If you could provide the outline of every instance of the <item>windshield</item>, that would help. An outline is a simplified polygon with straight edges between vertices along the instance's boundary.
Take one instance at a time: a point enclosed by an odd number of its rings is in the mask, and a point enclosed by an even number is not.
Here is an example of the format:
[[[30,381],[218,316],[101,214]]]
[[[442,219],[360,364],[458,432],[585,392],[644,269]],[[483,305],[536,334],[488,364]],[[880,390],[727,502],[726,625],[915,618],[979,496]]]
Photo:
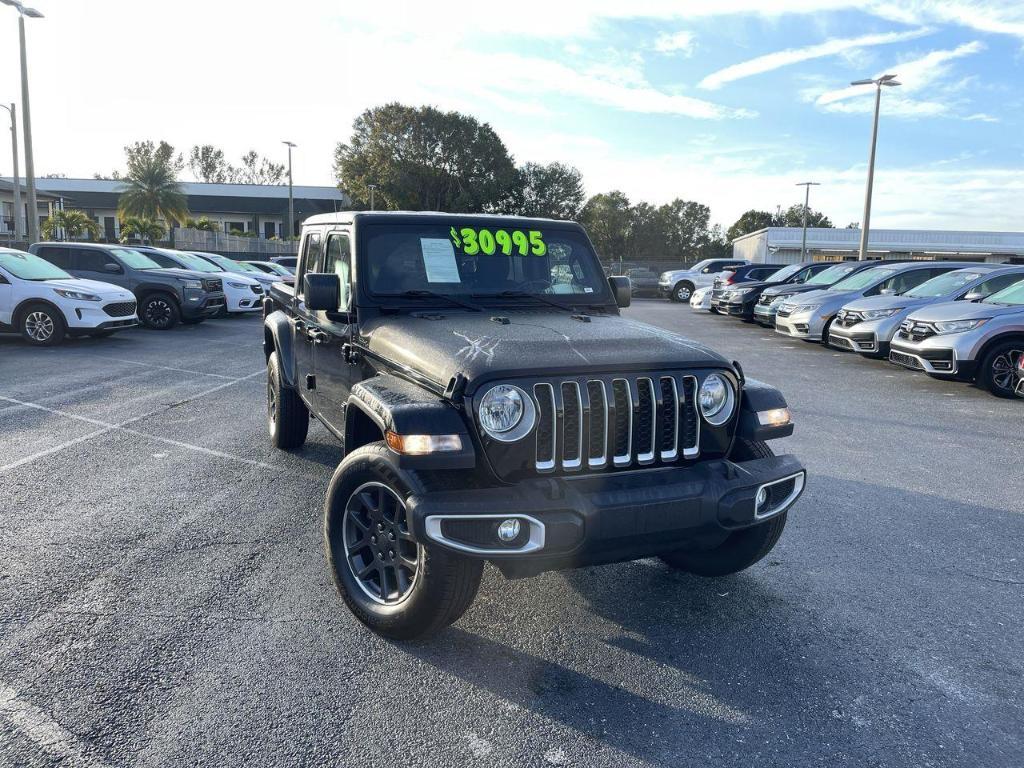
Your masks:
[[[0,266],[17,278],[33,281],[40,281],[56,279],[66,279],[71,278],[70,274],[39,257],[27,252],[11,250],[1,250],[0,255]]]
[[[878,267],[874,267],[855,274],[843,280],[828,288],[829,291],[851,291],[860,290],[868,287],[893,275],[897,270],[894,268]]]
[[[784,267],[771,274],[765,278],[765,281],[772,282],[782,282],[788,279],[804,268],[804,265],[796,264]]]
[[[931,298],[944,296],[954,292],[982,276],[983,273],[957,270],[937,276],[907,291],[902,295],[915,298]]]
[[[363,274],[369,274],[369,291],[378,296],[401,295],[407,292],[430,292],[449,296],[512,297],[516,294],[573,296],[586,299],[588,303],[607,303],[611,301],[610,290],[599,262],[584,235],[578,230],[559,227],[526,228],[517,220],[487,222],[483,227],[477,222],[455,223],[437,220],[408,224],[367,224],[362,229]]]
[[[844,263],[829,267],[813,276],[806,281],[805,285],[831,285],[841,280],[857,269],[861,266],[855,263],[846,264]]]
[[[270,272],[286,277],[291,276],[294,272],[279,264],[271,262],[263,262],[260,266],[265,268]]]
[[[235,272],[239,272],[260,273],[260,271],[249,265],[237,262],[218,254],[204,253],[201,256],[197,255],[197,258],[214,263],[224,271]]]
[[[180,252],[175,252],[169,255],[186,268],[194,271],[210,273],[224,271],[219,267],[214,265],[204,259],[190,253]]]
[[[1014,306],[1024,306],[1024,279],[984,299],[982,303],[1007,305]]]
[[[160,264],[141,252],[129,249],[112,249],[109,251],[119,257],[121,261],[131,268],[143,270],[160,269],[162,268]]]

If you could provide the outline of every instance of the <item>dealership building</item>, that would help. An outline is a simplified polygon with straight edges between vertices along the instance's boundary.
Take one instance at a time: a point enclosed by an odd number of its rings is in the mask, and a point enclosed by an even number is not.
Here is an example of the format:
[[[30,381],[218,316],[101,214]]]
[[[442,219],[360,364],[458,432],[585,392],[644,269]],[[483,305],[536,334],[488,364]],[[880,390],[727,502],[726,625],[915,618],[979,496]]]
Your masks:
[[[945,260],[1024,264],[1024,233],[1012,232],[890,229],[874,229],[869,232],[868,255],[869,259],[898,260]],[[733,256],[757,263],[796,263],[801,261],[802,227],[770,227],[733,239]],[[807,261],[837,261],[857,259],[861,234],[860,229],[807,228]]]

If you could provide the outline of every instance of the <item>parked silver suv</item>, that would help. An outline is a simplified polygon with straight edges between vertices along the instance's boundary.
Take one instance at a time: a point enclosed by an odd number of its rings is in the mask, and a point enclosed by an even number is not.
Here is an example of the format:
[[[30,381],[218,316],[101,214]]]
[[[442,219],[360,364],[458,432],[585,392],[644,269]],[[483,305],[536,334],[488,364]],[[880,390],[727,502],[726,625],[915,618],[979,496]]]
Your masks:
[[[707,259],[697,263],[688,269],[663,272],[659,277],[658,289],[660,294],[669,298],[674,302],[688,302],[694,291],[698,288],[712,285],[716,276],[722,272],[736,267],[748,264],[748,261],[740,259]]]
[[[970,262],[904,262],[889,264],[884,263],[854,274],[825,289],[801,294],[785,302],[779,307],[776,317],[776,332],[809,341],[819,341],[827,338],[830,326],[841,308],[855,299],[872,296],[901,294],[934,277],[956,269],[972,266]]]
[[[909,368],[921,370],[934,377],[976,382],[998,396],[1011,397],[1015,392],[1024,395],[1020,382],[1024,352],[1024,278],[978,302],[952,302],[929,306],[909,314],[891,344],[889,361]]]
[[[1024,266],[1011,266],[995,264],[979,264],[940,275],[898,295],[875,296],[856,300],[843,306],[830,328],[827,343],[836,348],[855,351],[866,357],[886,358],[890,350],[890,343],[903,322],[911,313],[929,305],[961,300],[977,301],[1001,290],[1024,278]]]

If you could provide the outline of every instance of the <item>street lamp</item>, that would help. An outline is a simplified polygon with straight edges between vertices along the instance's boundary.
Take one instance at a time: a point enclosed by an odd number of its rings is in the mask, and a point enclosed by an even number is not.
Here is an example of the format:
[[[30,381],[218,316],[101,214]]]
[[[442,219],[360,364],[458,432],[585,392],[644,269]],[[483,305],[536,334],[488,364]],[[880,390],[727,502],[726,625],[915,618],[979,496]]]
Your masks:
[[[370,199],[371,211],[375,210],[375,191],[378,185],[374,184],[368,184],[367,186],[370,192]]]
[[[16,108],[13,102],[9,107],[5,105],[0,105],[10,113],[12,142],[13,176],[14,240],[20,242],[24,232],[21,225],[21,200],[18,153]]]
[[[876,91],[872,135],[870,149],[867,185],[858,260],[866,260],[870,225],[870,217],[876,149],[881,91],[883,86],[890,87],[900,85],[895,74],[885,74],[878,78],[872,79],[864,79],[851,82],[851,86],[856,86],[872,84],[876,86]]]
[[[26,177],[28,204],[28,214],[27,219],[29,243],[37,242],[39,238],[39,225],[35,183],[31,128],[24,18],[43,18],[43,14],[34,8],[27,8],[17,0],[0,0],[3,4],[14,7],[19,13],[19,32],[22,98],[24,133]]]
[[[282,143],[288,147],[288,176],[289,196],[288,215],[289,219],[288,224],[287,236],[290,240],[294,235],[294,210],[293,189],[292,166],[292,149],[298,145],[290,141],[284,140]]]
[[[806,244],[807,234],[807,223],[809,204],[809,190],[810,186],[817,186],[821,183],[807,181],[795,184],[798,186],[805,186],[805,203],[803,208],[802,225],[802,237],[801,262],[806,262],[807,258],[807,248]]]

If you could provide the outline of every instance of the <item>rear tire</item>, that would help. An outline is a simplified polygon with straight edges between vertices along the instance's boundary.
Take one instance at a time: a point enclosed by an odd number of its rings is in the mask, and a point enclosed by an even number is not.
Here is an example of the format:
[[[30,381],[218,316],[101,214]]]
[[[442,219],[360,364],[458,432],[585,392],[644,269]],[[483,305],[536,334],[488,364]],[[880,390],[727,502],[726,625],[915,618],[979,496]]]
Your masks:
[[[267,393],[268,429],[272,444],[277,448],[283,450],[292,450],[301,447],[307,438],[309,423],[309,411],[298,393],[284,383],[277,351],[269,356],[267,368]]]
[[[684,281],[674,286],[670,294],[670,301],[678,303],[689,302],[694,290],[694,285],[688,281]]]
[[[177,325],[180,319],[180,311],[175,300],[166,294],[159,293],[146,296],[139,306],[139,317],[142,323],[148,328],[156,330],[168,330]]]
[[[705,577],[718,577],[730,575],[745,570],[765,557],[776,545],[785,527],[787,513],[782,513],[762,523],[729,534],[723,542],[711,549],[703,550],[679,550],[662,554],[659,558],[673,569]],[[732,460],[741,461],[770,457],[774,455],[766,442],[737,438],[730,456]]]
[[[1018,382],[1017,373],[1021,358],[1024,357],[1024,339],[1020,339],[999,343],[986,354],[977,378],[978,384],[987,389],[995,396],[1005,398],[1012,398],[1016,396],[1015,388]]]
[[[34,346],[55,346],[61,343],[66,335],[67,329],[65,321],[61,312],[50,305],[42,303],[34,303],[24,308],[19,314],[18,329],[24,339]]]
[[[474,600],[482,575],[483,561],[460,556],[439,547],[420,544],[412,539],[406,501],[412,490],[392,464],[385,442],[379,441],[359,448],[347,456],[333,474],[325,505],[324,546],[335,586],[354,616],[376,633],[395,639],[408,640],[431,635],[456,621]]]

